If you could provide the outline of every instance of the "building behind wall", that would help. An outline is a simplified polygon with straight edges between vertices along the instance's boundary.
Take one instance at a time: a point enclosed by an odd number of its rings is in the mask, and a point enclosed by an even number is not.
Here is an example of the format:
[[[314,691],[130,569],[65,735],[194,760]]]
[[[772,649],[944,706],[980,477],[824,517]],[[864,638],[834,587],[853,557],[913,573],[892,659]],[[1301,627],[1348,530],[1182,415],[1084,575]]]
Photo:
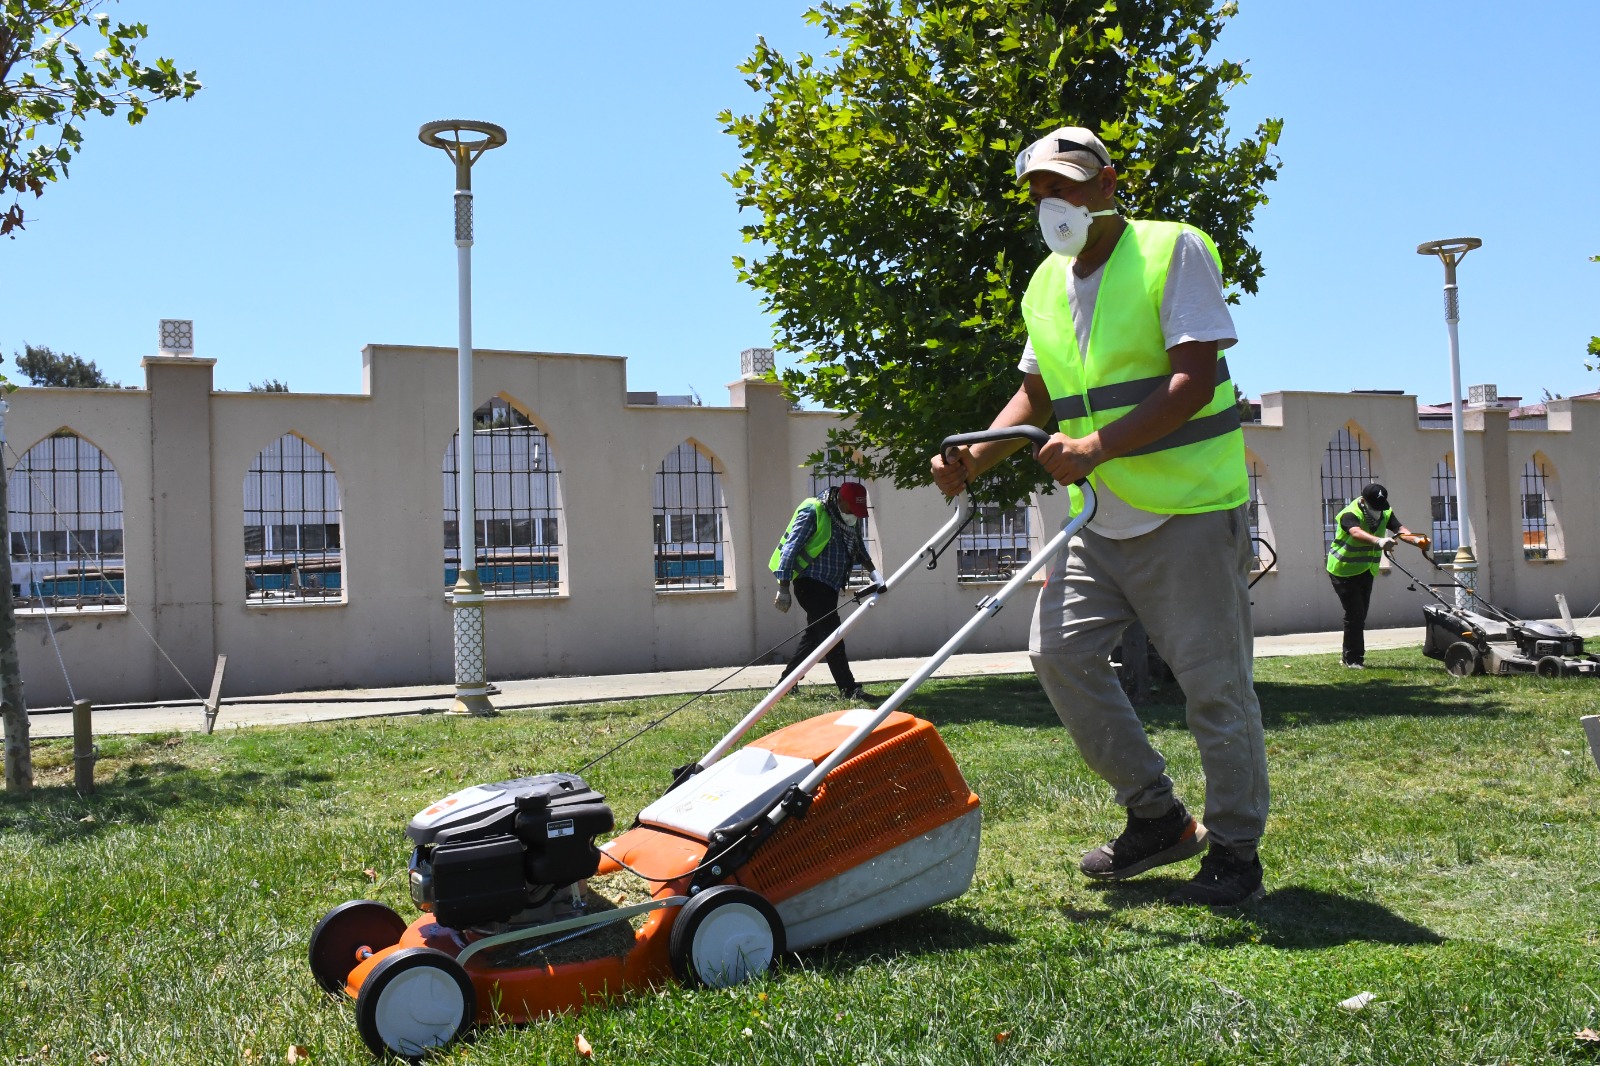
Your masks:
[[[220,653],[229,654],[226,694],[450,682],[452,671],[451,608],[446,594],[461,531],[452,530],[456,370],[454,349],[370,346],[360,395],[216,392],[211,359],[166,355],[146,359],[144,390],[20,389],[11,396],[6,464],[12,483],[13,561],[55,581],[20,614],[19,646],[31,705],[67,702],[63,664],[77,696],[103,702],[194,696]],[[795,409],[752,351],[724,407],[627,392],[622,358],[480,350],[473,369],[485,431],[477,441],[479,547],[490,582],[487,661],[493,679],[735,665],[757,658],[795,632],[796,618],[771,609],[775,583],[765,564],[797,502],[829,479],[806,464],[838,416]],[[1401,394],[1267,393],[1245,434],[1252,484],[1251,526],[1277,551],[1277,565],[1252,591],[1258,633],[1337,629],[1340,609],[1322,568],[1329,506],[1342,506],[1365,477],[1385,482],[1400,517],[1416,532],[1448,530],[1453,464],[1450,428]],[[1473,404],[1465,416],[1472,517],[1489,598],[1521,615],[1550,616],[1559,591],[1581,610],[1600,600],[1600,557],[1585,532],[1600,527],[1600,497],[1586,458],[1600,453],[1600,400],[1549,400],[1533,419],[1498,403]],[[1063,493],[992,515],[931,573],[918,566],[849,639],[855,658],[928,654],[970,617],[974,603],[1065,518]],[[883,569],[902,563],[950,514],[937,491],[869,483],[871,549]],[[1391,574],[1375,591],[1371,625],[1418,624],[1421,601]],[[978,633],[970,651],[1025,648],[1030,609],[1024,598]],[[69,492],[59,471],[39,477],[65,443],[96,492]]]

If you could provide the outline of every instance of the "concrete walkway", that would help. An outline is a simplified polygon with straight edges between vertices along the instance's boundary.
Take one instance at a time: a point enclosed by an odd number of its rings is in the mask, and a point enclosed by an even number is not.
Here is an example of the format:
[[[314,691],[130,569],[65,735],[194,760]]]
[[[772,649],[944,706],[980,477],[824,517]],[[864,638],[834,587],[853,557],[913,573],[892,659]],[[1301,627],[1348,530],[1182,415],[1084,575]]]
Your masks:
[[[734,668],[574,677],[556,677],[496,682],[495,708],[506,711],[547,706],[697,693],[720,683],[720,691],[771,689],[777,682],[782,667],[767,665],[747,668],[729,680]],[[453,697],[453,685],[400,688],[311,691],[223,700],[216,728],[291,724],[364,717],[441,713],[448,709]],[[92,726],[96,735],[203,731],[204,711],[198,700],[167,703],[95,707]],[[936,673],[936,677],[1019,674],[1032,672],[1026,651],[953,655]],[[1338,653],[1342,639],[1339,631],[1257,637],[1255,657]],[[892,690],[888,683],[906,680],[925,661],[919,657],[858,661],[851,665],[858,680],[885,696]],[[30,711],[30,736],[36,739],[73,735],[70,708]],[[1424,637],[1421,626],[1367,631],[1367,648],[1420,647]],[[1579,620],[1577,630],[1586,638],[1600,637],[1600,618]],[[820,665],[808,676],[830,685],[825,665]]]

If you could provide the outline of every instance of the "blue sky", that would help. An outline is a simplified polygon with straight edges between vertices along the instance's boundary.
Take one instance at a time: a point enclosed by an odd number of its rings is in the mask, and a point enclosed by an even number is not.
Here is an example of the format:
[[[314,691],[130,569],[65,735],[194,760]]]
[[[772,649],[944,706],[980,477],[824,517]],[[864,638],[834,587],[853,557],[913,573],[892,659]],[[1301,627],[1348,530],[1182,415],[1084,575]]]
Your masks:
[[[155,351],[158,318],[194,318],[198,354],[216,358],[219,389],[277,377],[299,392],[359,392],[361,345],[376,342],[455,345],[455,268],[447,159],[417,142],[417,125],[435,117],[479,117],[506,126],[511,139],[476,168],[475,341],[478,347],[626,355],[630,389],[699,394],[722,405],[742,348],[771,344],[771,327],[728,261],[742,250],[732,193],[720,175],[738,165],[736,146],[714,119],[719,109],[759,106],[735,69],[760,33],[782,51],[820,47],[798,1],[577,4],[482,2],[471,5],[315,3],[287,0],[262,8],[193,0],[123,0],[112,17],[149,23],[146,56],[170,55],[207,85],[192,102],[157,105],[142,127],[93,120],[71,178],[28,205],[32,221],[18,240],[0,242],[0,348],[8,358],[26,342],[77,352],[126,384],[142,384],[139,358]],[[1252,395],[1279,389],[1401,388],[1442,402],[1449,385],[1439,263],[1414,253],[1422,240],[1470,234],[1486,241],[1462,266],[1462,378],[1526,396],[1600,390],[1600,376],[1583,369],[1583,347],[1600,326],[1600,226],[1594,204],[1600,161],[1600,114],[1591,71],[1600,3],[1560,0],[1524,8],[1481,0],[1408,0],[1390,5],[1243,0],[1218,53],[1245,61],[1254,80],[1232,96],[1233,128],[1245,133],[1266,115],[1284,118],[1283,170],[1255,224],[1267,271],[1259,292],[1235,310],[1242,343],[1229,356],[1235,379]]]

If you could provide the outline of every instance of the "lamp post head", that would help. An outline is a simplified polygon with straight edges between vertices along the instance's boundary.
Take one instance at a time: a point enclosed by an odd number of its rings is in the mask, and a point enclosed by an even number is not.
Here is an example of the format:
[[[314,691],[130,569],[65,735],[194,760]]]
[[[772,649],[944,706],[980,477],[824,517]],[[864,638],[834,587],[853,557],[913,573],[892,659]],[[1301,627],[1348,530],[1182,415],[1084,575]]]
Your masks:
[[[1446,274],[1446,285],[1455,284],[1455,268],[1468,252],[1482,246],[1482,240],[1474,237],[1461,237],[1425,242],[1417,247],[1417,254],[1437,256],[1444,263]]]
[[[507,132],[501,127],[491,123],[474,120],[451,119],[426,122],[419,128],[419,140],[426,145],[444,150],[456,166],[457,190],[467,190],[471,188],[470,175],[472,166],[484,152],[507,143]],[[463,133],[480,134],[478,139],[463,139]]]

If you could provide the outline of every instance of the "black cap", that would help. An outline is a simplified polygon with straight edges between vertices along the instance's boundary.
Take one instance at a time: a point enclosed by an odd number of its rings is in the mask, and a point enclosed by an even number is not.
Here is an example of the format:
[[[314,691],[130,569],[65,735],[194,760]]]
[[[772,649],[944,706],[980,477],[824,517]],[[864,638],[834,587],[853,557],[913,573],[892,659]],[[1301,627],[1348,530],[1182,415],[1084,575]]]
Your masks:
[[[1381,483],[1370,483],[1361,490],[1361,495],[1370,506],[1379,509],[1384,509],[1388,507],[1387,490]]]

